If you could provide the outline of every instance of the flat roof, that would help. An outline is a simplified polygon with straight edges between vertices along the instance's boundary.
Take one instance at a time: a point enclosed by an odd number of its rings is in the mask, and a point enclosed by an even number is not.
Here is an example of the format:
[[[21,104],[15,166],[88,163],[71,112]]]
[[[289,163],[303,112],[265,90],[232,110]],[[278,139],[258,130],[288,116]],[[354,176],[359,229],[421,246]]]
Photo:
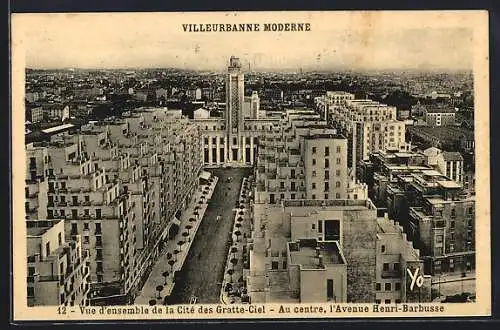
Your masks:
[[[288,242],[289,251],[290,251],[291,264],[301,265],[305,269],[323,269],[325,265],[346,264],[343,257],[339,250],[338,243],[334,241],[330,242],[318,242],[314,240],[300,240],[297,242]],[[322,257],[322,265],[320,264],[320,260],[318,254]]]
[[[461,185],[460,185],[454,181],[448,180],[440,180],[436,182],[444,188],[461,188]]]
[[[442,174],[436,170],[430,169],[428,170],[422,170],[422,174],[429,176],[442,176]]]
[[[41,130],[42,132],[48,134],[53,133],[66,129],[73,127],[75,126],[72,124],[64,124],[62,125],[61,125],[53,127],[47,129]]]

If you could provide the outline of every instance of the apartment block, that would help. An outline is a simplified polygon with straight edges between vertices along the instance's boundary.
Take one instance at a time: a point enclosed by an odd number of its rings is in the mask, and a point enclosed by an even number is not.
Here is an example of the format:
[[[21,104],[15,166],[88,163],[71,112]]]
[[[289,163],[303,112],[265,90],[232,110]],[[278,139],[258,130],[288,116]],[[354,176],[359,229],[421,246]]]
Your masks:
[[[112,119],[83,126],[77,134],[55,134],[49,143],[30,144],[26,148],[27,155],[26,186],[26,216],[28,220],[47,219],[63,219],[66,235],[82,237],[82,248],[89,254],[91,288],[90,297],[92,304],[126,303],[134,297],[169,237],[178,229],[178,219],[187,202],[197,186],[199,172],[202,166],[201,149],[201,135],[197,126],[191,123],[178,112],[165,109],[140,109],[137,113],[123,119]]]
[[[88,254],[82,248],[81,236],[77,236],[67,241],[65,235],[64,220],[38,220],[26,222],[27,230],[27,300],[28,306],[41,306],[54,305],[61,306],[85,306],[89,304],[89,275]]]
[[[377,255],[375,291],[376,289],[376,303],[382,303],[387,304],[411,302],[428,302],[431,298],[431,276],[424,273],[424,267],[423,262],[420,258],[419,250],[415,249],[411,241],[407,240],[407,236],[404,232],[403,228],[396,222],[388,218],[387,216],[377,219],[377,242],[376,247]],[[422,276],[423,281],[421,285],[412,284],[411,276],[417,278]]]

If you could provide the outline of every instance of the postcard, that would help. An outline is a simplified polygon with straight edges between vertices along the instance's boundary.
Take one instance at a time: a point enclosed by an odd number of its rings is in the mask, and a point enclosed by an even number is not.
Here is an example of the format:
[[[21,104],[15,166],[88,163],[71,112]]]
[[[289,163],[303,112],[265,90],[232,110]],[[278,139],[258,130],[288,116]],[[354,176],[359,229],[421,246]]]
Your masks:
[[[478,316],[491,315],[489,149],[488,15],[486,11],[283,11],[273,12],[12,13],[12,44],[13,320],[115,320],[343,318]]]

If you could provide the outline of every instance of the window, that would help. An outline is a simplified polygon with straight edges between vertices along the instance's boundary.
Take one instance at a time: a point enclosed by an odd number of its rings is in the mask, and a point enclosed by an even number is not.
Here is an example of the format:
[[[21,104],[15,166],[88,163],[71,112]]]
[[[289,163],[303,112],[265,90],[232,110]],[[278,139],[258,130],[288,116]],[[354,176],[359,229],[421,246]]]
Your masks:
[[[400,263],[394,263],[393,266],[394,271],[400,271]]]
[[[339,153],[341,152],[341,147],[339,146],[336,147],[336,152]]]
[[[62,245],[62,233],[59,232],[58,235],[58,244],[59,246]]]
[[[324,191],[327,192],[329,191],[329,182],[324,182]]]
[[[97,282],[102,283],[103,281],[103,276],[101,275],[97,275]]]
[[[381,283],[376,283],[375,287],[376,291],[380,291],[381,289]]]
[[[456,210],[455,209],[451,209],[451,217],[454,218],[456,217]]]
[[[321,233],[323,232],[323,222],[322,220],[318,220],[318,232]]]
[[[384,271],[388,271],[389,269],[389,263],[383,263],[383,269]]]
[[[295,170],[292,169],[290,173],[291,178],[294,179],[295,177]]]
[[[95,209],[96,219],[101,219],[101,209]]]
[[[280,188],[284,189],[285,188],[285,184],[282,180],[280,183]]]
[[[95,226],[96,234],[100,234],[101,232],[101,223],[95,223]]]
[[[315,200],[316,199],[316,195],[314,194],[312,194],[311,199]]]
[[[50,254],[50,250],[51,252],[50,247],[50,242],[47,242],[45,246],[46,250],[45,248],[46,252],[45,250],[46,254],[46,256],[49,256]]]
[[[287,262],[285,259],[282,263],[282,267],[283,269],[287,269]]]
[[[395,283],[395,289],[396,291],[400,291],[401,289],[401,284],[402,283],[399,282]]]
[[[329,159],[327,158],[325,158],[324,162],[324,166],[325,168],[329,168]]]
[[[329,147],[325,147],[324,152],[325,156],[329,156],[330,152],[329,154]]]
[[[397,304],[401,303],[401,299],[396,299],[395,302]]]
[[[334,286],[333,279],[327,279],[327,298],[329,299],[333,299],[334,297]]]
[[[272,261],[271,266],[271,267],[273,270],[277,270],[278,268],[278,262],[276,261]]]
[[[316,183],[312,183],[311,187],[312,187],[313,190],[316,189]]]
[[[71,234],[74,235],[78,233],[77,223],[72,223],[71,226]]]
[[[312,154],[316,154],[316,147],[312,147]]]
[[[340,193],[336,193],[336,199],[340,199]]]
[[[375,302],[377,304],[381,304],[381,300],[380,299],[376,299]]]
[[[329,195],[327,194],[325,194],[324,197],[325,200],[328,200],[329,199]]]
[[[341,171],[340,170],[336,170],[336,176],[340,176],[341,175]]]
[[[391,283],[389,282],[387,283],[385,283],[385,291],[391,291]]]
[[[292,193],[290,197],[292,200],[295,199],[296,195]]]
[[[390,304],[391,302],[391,300],[389,299],[385,299],[384,303],[386,304]]]
[[[316,171],[312,171],[312,177],[316,177]]]
[[[312,160],[312,165],[316,165],[316,160],[314,157]]]
[[[84,244],[89,244],[89,236],[84,236]]]
[[[450,229],[454,229],[455,227],[455,221],[450,221]]]
[[[341,158],[336,158],[336,164],[339,165],[341,164]]]
[[[443,235],[437,235],[436,238],[436,243],[443,243],[443,239],[444,239]]]
[[[315,230],[316,229],[316,225],[314,223],[310,226],[312,226],[312,230]]]
[[[340,181],[336,181],[336,188],[340,188],[341,184]]]
[[[329,170],[325,170],[324,172],[324,176],[325,180],[328,180],[329,178]]]

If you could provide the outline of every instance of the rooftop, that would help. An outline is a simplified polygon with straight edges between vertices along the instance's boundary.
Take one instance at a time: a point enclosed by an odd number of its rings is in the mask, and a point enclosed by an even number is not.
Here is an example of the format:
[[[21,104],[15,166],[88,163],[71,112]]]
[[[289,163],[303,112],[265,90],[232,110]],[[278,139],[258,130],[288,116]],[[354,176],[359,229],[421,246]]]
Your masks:
[[[444,161],[463,161],[463,159],[462,155],[458,152],[448,152],[446,151],[442,153]]]
[[[288,246],[290,253],[291,264],[300,265],[302,269],[323,269],[329,265],[346,264],[345,260],[336,241],[326,242],[318,242],[314,239],[304,239],[297,242],[289,242]]]
[[[345,139],[345,137],[343,135],[339,134],[333,134],[326,133],[322,134],[314,134],[306,136],[304,136],[304,139],[308,140],[321,139]]]

